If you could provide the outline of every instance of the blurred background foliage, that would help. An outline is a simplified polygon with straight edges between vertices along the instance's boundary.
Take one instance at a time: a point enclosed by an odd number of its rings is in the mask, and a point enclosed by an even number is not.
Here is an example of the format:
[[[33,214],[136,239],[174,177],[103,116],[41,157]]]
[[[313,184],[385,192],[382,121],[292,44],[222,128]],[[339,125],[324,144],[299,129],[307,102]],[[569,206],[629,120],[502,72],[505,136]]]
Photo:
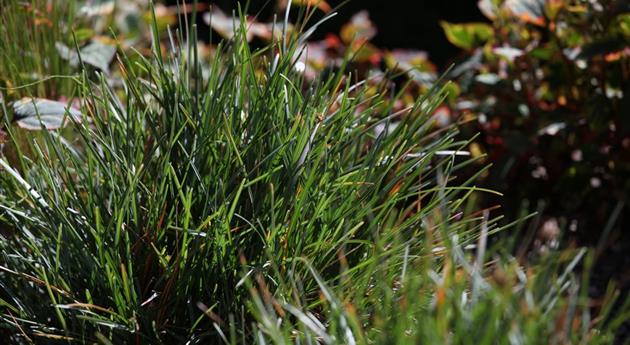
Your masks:
[[[485,184],[506,194],[501,200],[507,213],[514,214],[524,202],[530,209],[539,208],[544,216],[564,230],[565,236],[583,245],[596,245],[605,263],[618,263],[614,270],[617,277],[628,277],[627,266],[630,235],[623,234],[628,225],[628,211],[627,197],[630,187],[630,103],[626,95],[630,92],[630,3],[623,1],[576,1],[564,0],[504,1],[482,0],[478,6],[492,23],[442,24],[449,40],[466,51],[465,56],[448,75],[458,83],[460,93],[452,108],[458,118],[474,118],[467,127],[468,133],[482,133],[471,148],[472,152],[488,152],[488,158],[495,166],[485,178]]]

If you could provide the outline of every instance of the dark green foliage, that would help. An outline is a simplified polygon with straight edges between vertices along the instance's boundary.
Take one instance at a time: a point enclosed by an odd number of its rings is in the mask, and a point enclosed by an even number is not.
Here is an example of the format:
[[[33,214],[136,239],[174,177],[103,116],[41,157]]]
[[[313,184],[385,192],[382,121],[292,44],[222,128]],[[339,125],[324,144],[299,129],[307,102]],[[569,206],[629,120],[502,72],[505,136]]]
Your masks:
[[[587,2],[566,0],[542,1],[480,1],[481,10],[492,20],[493,36],[482,44],[471,49],[466,61],[452,73],[461,89],[458,107],[460,115],[480,118],[476,125],[467,127],[469,132],[482,131],[478,143],[482,152],[490,152],[490,159],[496,166],[486,180],[486,185],[505,192],[508,196],[503,201],[507,210],[517,210],[525,200],[534,205],[541,200],[546,216],[556,217],[590,243],[595,243],[605,233],[606,223],[619,230],[627,226],[627,196],[630,189],[630,123],[626,114],[630,113],[630,104],[627,96],[630,91],[630,30],[630,10],[624,1],[595,1]],[[623,210],[620,214],[614,211],[618,206]]]

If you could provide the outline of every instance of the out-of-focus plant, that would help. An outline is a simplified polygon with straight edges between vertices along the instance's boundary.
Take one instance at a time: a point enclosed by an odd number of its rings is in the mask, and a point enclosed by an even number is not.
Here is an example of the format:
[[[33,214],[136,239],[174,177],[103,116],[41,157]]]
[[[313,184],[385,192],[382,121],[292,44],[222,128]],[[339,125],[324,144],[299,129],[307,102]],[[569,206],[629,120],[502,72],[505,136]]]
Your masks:
[[[107,0],[101,1],[87,0],[57,1],[35,0],[26,2],[13,0],[2,2],[0,14],[0,85],[9,100],[25,96],[58,99],[71,96],[73,92],[69,78],[76,74],[82,65],[92,70],[109,74],[111,65],[116,63],[115,56],[117,50],[134,50],[149,55],[151,13],[148,0],[121,1]],[[191,12],[194,6],[173,6],[155,5],[156,28],[165,33],[169,25],[174,27],[178,22],[178,12]],[[196,9],[204,8],[199,4]]]
[[[429,60],[426,52],[410,50],[383,50],[369,42],[377,33],[377,28],[369,17],[369,13],[365,10],[357,13],[344,25],[338,33],[329,32],[324,40],[320,41],[306,40],[311,35],[307,35],[301,43],[306,51],[300,57],[308,79],[313,79],[324,70],[339,68],[344,56],[352,56],[352,63],[359,77],[365,77],[375,73],[381,73],[387,67],[408,73],[411,79],[428,88],[436,79],[436,68]],[[278,20],[274,22],[263,22],[259,18],[249,17],[247,38],[249,42],[255,38],[270,41],[275,39],[287,32],[295,31],[294,27],[290,24],[285,28],[283,22]],[[233,26],[234,18],[215,7],[210,11],[204,14],[204,19],[207,24],[224,38],[229,39],[233,37],[237,28]],[[309,18],[315,11],[324,11],[319,7],[306,7],[304,17]],[[321,2],[295,1],[291,3],[300,4]],[[288,2],[280,2],[282,8],[286,8]],[[305,23],[295,23],[299,26]]]
[[[490,23],[442,24],[448,39],[457,46],[467,51],[468,58],[452,70],[451,76],[456,79],[461,90],[459,100],[450,104],[461,116],[478,119],[469,130],[483,133],[472,146],[472,152],[490,152],[489,160],[499,165],[486,180],[488,184],[505,191],[509,198],[504,200],[508,209],[515,210],[522,200],[545,201],[548,216],[560,217],[560,225],[579,232],[581,237],[597,238],[623,222],[624,201],[630,189],[630,107],[627,95],[630,91],[630,5],[624,1],[595,0],[591,1],[557,0],[483,0],[478,3],[481,10],[489,19]]]

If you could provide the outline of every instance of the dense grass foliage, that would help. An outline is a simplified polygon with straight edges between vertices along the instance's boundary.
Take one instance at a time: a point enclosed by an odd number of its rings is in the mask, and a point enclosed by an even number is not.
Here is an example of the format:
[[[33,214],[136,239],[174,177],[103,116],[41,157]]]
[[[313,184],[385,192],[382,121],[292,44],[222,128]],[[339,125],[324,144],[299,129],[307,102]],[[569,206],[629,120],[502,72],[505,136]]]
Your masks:
[[[627,308],[609,315],[617,295],[612,288],[599,306],[597,319],[592,317],[586,287],[573,272],[585,253],[579,250],[540,255],[540,262],[530,267],[509,258],[507,249],[487,247],[488,236],[503,229],[484,212],[475,210],[473,178],[455,184],[455,173],[471,162],[461,149],[469,143],[455,141],[456,128],[436,128],[433,113],[447,95],[444,87],[436,86],[403,111],[392,111],[403,90],[395,88],[388,74],[357,81],[344,66],[312,81],[305,81],[298,64],[304,38],[286,35],[263,49],[252,51],[246,40],[246,21],[234,23],[237,34],[214,51],[209,60],[202,60],[194,43],[186,43],[182,33],[170,34],[169,45],[162,45],[154,24],[151,56],[119,53],[120,76],[109,76],[82,63],[79,75],[68,80],[74,93],[63,95],[78,102],[83,118],[69,117],[70,127],[55,131],[26,131],[16,126],[15,99],[3,98],[2,109],[8,141],[0,161],[0,218],[3,229],[0,239],[0,328],[7,343],[99,343],[103,344],[300,343],[352,344],[389,343],[535,343],[543,339],[558,342],[609,343]],[[195,26],[190,28],[190,42],[195,42]]]

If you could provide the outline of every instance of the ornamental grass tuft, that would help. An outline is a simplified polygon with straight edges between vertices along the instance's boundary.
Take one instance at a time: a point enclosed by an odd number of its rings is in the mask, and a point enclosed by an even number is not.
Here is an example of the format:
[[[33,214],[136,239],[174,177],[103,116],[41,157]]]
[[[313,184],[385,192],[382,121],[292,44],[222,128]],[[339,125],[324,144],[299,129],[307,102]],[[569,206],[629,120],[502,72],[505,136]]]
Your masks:
[[[519,262],[509,255],[509,249],[490,245],[493,233],[506,229],[474,204],[477,193],[490,193],[474,186],[475,177],[460,178],[457,171],[474,161],[463,150],[469,142],[456,141],[457,127],[438,127],[432,114],[448,94],[442,81],[403,110],[393,110],[407,85],[396,85],[388,73],[357,81],[349,67],[350,55],[337,68],[308,81],[298,67],[308,24],[308,14],[293,34],[285,33],[264,48],[253,50],[247,42],[247,21],[234,22],[235,35],[203,59],[197,48],[194,24],[187,34],[169,31],[166,45],[153,18],[151,53],[119,49],[116,73],[108,74],[81,61],[67,79],[66,110],[56,112],[66,127],[50,129],[38,110],[29,115],[40,120],[41,129],[16,126],[20,119],[11,104],[29,99],[11,99],[11,93],[28,92],[34,110],[46,90],[3,87],[2,113],[7,140],[0,162],[0,334],[7,344],[47,343],[132,344],[385,344],[450,343],[454,344],[609,343],[628,312],[625,307],[612,311],[618,296],[612,287],[593,317],[587,294],[587,276],[573,273],[576,266],[587,267],[592,256],[581,249],[545,253],[534,263]],[[31,52],[45,60],[43,51]]]

